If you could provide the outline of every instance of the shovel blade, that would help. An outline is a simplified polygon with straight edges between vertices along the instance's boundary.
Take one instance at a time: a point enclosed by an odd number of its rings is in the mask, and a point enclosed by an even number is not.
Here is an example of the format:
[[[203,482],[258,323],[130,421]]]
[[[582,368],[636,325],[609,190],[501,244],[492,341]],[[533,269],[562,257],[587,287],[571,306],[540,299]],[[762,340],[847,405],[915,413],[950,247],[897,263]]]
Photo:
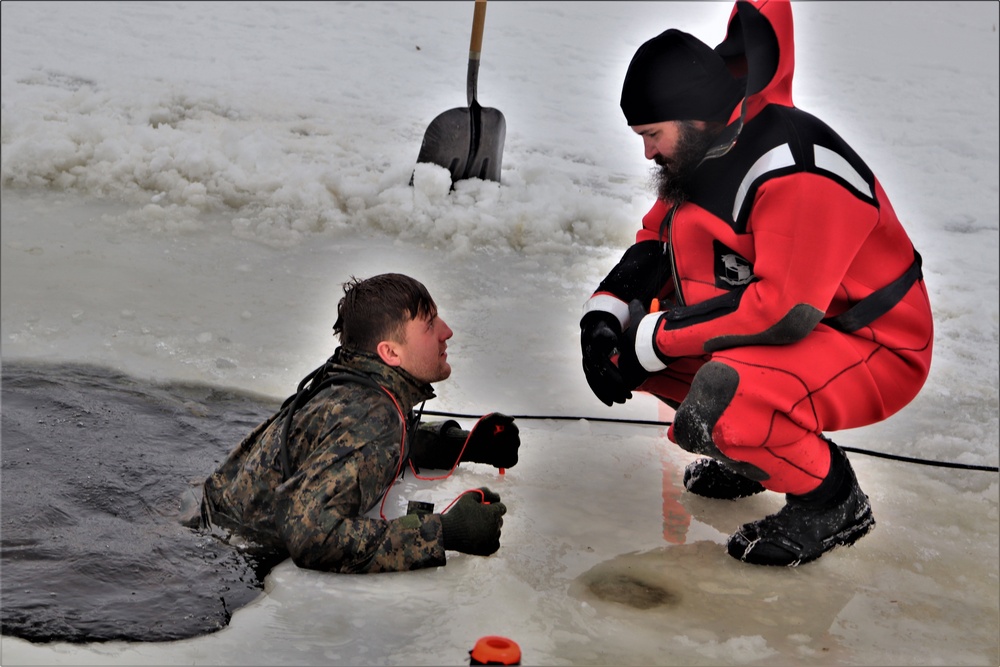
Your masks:
[[[506,130],[506,122],[502,113],[495,108],[483,107],[480,111],[480,133],[478,139],[478,144],[473,152],[468,166],[467,177],[500,182],[501,166]]]
[[[506,127],[504,115],[497,109],[480,107],[474,103],[473,107],[459,107],[445,111],[432,120],[426,131],[417,159],[418,163],[436,164],[450,171],[452,183],[469,178],[477,178],[499,182]]]

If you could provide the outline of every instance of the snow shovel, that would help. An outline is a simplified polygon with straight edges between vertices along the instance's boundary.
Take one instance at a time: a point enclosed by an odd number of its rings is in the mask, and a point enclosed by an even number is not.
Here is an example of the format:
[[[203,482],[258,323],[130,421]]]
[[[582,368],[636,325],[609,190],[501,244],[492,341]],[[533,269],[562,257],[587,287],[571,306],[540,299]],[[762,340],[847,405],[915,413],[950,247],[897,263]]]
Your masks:
[[[476,178],[500,182],[502,155],[506,129],[505,117],[498,109],[481,106],[476,98],[479,67],[486,8],[486,0],[476,0],[470,46],[467,80],[467,96],[468,106],[450,109],[438,115],[427,128],[417,159],[417,163],[430,163],[442,166],[451,172],[452,185],[461,179]]]

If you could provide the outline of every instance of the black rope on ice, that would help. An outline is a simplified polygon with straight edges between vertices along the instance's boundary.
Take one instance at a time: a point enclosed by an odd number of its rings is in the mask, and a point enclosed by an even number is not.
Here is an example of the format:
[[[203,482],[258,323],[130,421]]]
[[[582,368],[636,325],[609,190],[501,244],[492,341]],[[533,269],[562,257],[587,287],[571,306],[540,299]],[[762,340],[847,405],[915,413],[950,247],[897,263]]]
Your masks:
[[[881,458],[929,466],[990,472],[1000,472],[1000,468],[996,466],[988,466],[936,461],[891,454],[870,450],[844,446],[840,446],[843,450],[851,452]],[[587,421],[665,427],[671,426],[672,422],[665,421],[591,417],[556,415],[508,415],[515,419],[528,420]],[[426,410],[424,414],[434,416],[457,418],[479,419],[482,415],[465,414]]]

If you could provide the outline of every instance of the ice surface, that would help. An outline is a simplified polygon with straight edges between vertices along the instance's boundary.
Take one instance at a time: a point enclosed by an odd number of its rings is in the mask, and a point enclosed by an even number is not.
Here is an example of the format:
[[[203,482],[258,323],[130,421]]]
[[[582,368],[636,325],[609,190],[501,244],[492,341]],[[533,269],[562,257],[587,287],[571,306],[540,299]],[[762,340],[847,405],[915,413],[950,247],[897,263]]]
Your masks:
[[[669,419],[648,396],[608,409],[589,393],[580,370],[577,323],[581,304],[629,243],[650,201],[640,146],[616,108],[621,78],[636,45],[667,27],[680,27],[712,43],[723,39],[727,3],[489,3],[479,87],[480,102],[504,111],[508,125],[502,184],[467,181],[449,195],[443,170],[421,167],[408,187],[423,130],[438,112],[464,104],[471,3],[149,3],[2,3],[2,358],[96,362],[139,377],[207,382],[282,398],[333,350],[332,316],[343,280],[385,271],[408,272],[427,284],[456,334],[448,351],[455,372],[428,409],[585,417],[581,422],[522,420],[522,461],[504,476],[475,465],[432,487],[397,491],[445,503],[466,488],[489,484],[508,504],[501,551],[487,559],[455,555],[439,570],[375,576],[333,576],[279,565],[260,599],[235,614],[229,627],[208,637],[167,643],[34,645],[3,636],[2,664],[464,664],[477,637],[499,633],[520,643],[527,664],[999,664],[997,473],[933,468],[852,455],[879,525],[858,544],[796,570],[745,568],[725,555],[722,543],[738,524],[778,509],[771,493],[730,504],[679,494],[679,473],[687,459],[656,428],[605,423],[596,418]],[[920,458],[996,466],[998,441],[998,6],[994,3],[808,3],[796,3],[796,103],[831,123],[875,169],[922,255],[936,318],[935,358],[928,384],[911,406],[881,425],[832,435],[840,444]]]

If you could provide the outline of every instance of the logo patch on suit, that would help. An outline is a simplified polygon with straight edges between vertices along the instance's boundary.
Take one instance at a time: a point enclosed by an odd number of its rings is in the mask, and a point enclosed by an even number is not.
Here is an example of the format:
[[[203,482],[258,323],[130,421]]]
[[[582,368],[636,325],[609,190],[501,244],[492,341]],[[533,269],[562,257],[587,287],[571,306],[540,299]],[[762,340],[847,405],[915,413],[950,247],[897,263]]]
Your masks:
[[[715,285],[722,289],[733,290],[748,284],[754,279],[753,267],[745,258],[718,241],[714,241],[715,271]]]

